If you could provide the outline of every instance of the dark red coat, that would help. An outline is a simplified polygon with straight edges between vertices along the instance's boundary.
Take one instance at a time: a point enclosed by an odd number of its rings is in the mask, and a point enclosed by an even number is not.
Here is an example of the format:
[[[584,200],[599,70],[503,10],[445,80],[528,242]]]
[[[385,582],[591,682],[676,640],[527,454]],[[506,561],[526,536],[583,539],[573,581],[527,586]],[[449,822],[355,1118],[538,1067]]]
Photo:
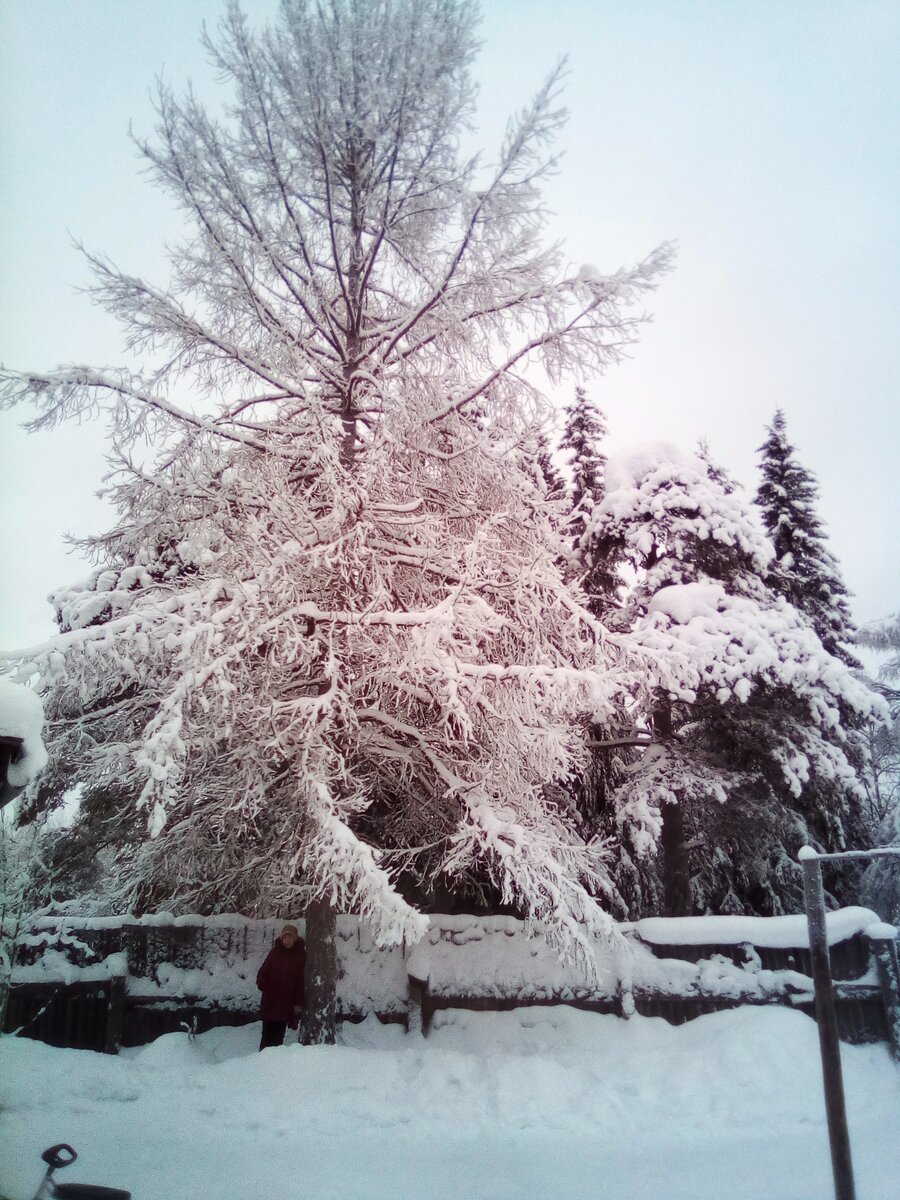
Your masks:
[[[291,949],[287,949],[279,939],[274,944],[258,972],[256,982],[261,992],[261,1020],[294,1022],[294,1006],[302,1006],[304,997],[305,943],[300,938]]]

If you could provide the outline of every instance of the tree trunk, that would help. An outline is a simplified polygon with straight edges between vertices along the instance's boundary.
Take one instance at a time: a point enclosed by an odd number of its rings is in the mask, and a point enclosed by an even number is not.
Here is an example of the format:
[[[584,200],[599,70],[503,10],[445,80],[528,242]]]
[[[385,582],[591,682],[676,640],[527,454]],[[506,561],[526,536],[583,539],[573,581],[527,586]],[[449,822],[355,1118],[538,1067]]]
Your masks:
[[[689,915],[692,907],[690,885],[690,874],[685,841],[683,811],[680,803],[671,803],[665,806],[661,841],[664,895],[664,916],[680,916]]]
[[[664,805],[661,841],[664,900],[664,916],[680,916],[689,915],[691,911],[690,875],[687,851],[685,845],[684,816],[680,802]],[[671,703],[668,697],[661,697],[653,713],[652,725],[655,735],[663,741],[671,739],[673,734]]]
[[[302,1035],[304,1044],[335,1044],[336,989],[337,977],[336,931],[336,913],[331,903],[325,898],[310,903],[306,915],[305,1004]]]

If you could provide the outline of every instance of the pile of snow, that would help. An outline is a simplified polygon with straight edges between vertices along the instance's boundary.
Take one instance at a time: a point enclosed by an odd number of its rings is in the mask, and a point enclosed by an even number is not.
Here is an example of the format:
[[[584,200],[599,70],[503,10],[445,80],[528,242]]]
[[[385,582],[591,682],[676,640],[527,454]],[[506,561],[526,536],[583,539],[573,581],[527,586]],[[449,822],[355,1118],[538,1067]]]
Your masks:
[[[822,1200],[832,1189],[816,1025],[809,1017],[781,1008],[716,1013],[677,1028],[655,1018],[620,1019],[551,1006],[506,1013],[439,1012],[427,1040],[371,1019],[343,1027],[336,1047],[287,1046],[256,1053],[260,1027],[220,1028],[195,1038],[175,1033],[117,1057],[52,1048],[22,1039],[0,1038],[0,1192],[16,1200],[32,1196],[43,1170],[38,1155],[47,1146],[66,1139],[79,1151],[78,1163],[57,1178],[129,1188],[136,1200],[168,1200],[303,1196],[304,1200],[460,1200],[585,1200]],[[885,1046],[841,1047],[859,1200],[894,1200],[900,1163],[895,1132],[900,1125],[900,1075]]]
[[[78,983],[99,982],[122,976],[127,972],[127,959],[123,952],[114,953],[97,962],[81,965],[74,965],[66,954],[55,948],[49,948],[32,964],[17,964],[12,971],[12,984],[17,985],[31,983],[62,983],[68,985]]]
[[[24,788],[47,764],[47,753],[41,738],[44,721],[43,705],[39,696],[30,689],[0,678],[0,737],[20,739],[22,744],[14,761],[9,764],[7,778],[8,785],[15,789]]]
[[[561,961],[559,954],[539,931],[528,937],[521,920],[504,916],[483,917],[442,915],[434,918],[427,934],[411,951],[407,964],[408,973],[417,979],[427,981],[430,994],[445,996],[480,996],[504,999],[522,998],[523,1001],[552,998],[563,1000],[615,997],[619,980],[619,959],[609,942],[597,940],[595,952],[596,974],[590,978],[583,964]]]

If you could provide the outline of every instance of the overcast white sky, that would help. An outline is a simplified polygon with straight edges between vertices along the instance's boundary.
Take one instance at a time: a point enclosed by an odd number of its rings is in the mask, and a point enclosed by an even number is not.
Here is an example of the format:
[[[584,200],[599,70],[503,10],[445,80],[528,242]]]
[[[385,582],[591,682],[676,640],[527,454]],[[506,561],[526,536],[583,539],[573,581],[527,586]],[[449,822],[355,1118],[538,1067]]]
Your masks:
[[[563,169],[545,193],[552,213],[547,236],[564,239],[570,260],[607,270],[642,257],[664,239],[679,241],[679,265],[651,301],[654,317],[632,361],[611,371],[590,389],[610,418],[612,448],[637,440],[670,440],[689,448],[705,435],[715,456],[753,490],[757,448],[775,408],[782,406],[801,459],[820,478],[823,514],[862,622],[900,608],[900,335],[900,4],[893,0],[483,0],[480,137],[487,149],[497,145],[507,115],[526,101],[559,57],[570,56]],[[204,93],[214,84],[197,39],[202,21],[217,22],[221,0],[0,0],[0,363],[44,369],[72,361],[106,365],[122,361],[118,328],[78,290],[89,278],[72,238],[160,284],[169,277],[162,246],[179,232],[166,198],[148,185],[126,129],[151,130],[150,88],[160,70],[176,85],[191,78]],[[94,494],[104,471],[102,425],[69,428],[26,438],[16,426],[25,415],[0,413],[0,647],[11,649],[44,639],[53,629],[45,596],[51,588],[87,573],[66,550],[62,535],[96,533],[109,522]],[[254,22],[273,14],[276,0],[244,0]]]

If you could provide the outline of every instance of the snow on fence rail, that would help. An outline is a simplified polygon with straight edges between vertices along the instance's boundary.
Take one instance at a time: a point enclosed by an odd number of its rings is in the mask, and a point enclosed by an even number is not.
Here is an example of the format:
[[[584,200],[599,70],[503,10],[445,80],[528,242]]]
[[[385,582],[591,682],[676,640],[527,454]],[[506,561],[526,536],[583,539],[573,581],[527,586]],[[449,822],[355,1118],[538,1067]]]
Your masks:
[[[338,1015],[356,1020],[370,1013],[426,1032],[434,1011],[452,1006],[485,1009],[560,1003],[623,1015],[657,1015],[678,1023],[714,1009],[742,1004],[787,1003],[813,1014],[813,991],[805,917],[751,918],[655,918],[619,926],[621,938],[595,946],[596,973],[561,961],[539,932],[528,935],[523,922],[507,916],[432,915],[430,931],[415,947],[379,948],[357,917],[338,917]],[[255,1020],[258,1001],[255,972],[284,922],[227,915],[206,917],[163,914],[141,917],[40,917],[20,940],[6,1027],[57,1044],[113,1051],[179,1028],[198,1029]],[[883,953],[885,928],[868,908],[848,908],[829,914],[827,924],[843,1037],[856,1041],[888,1039],[895,1020],[888,1013],[866,930],[877,928]]]

